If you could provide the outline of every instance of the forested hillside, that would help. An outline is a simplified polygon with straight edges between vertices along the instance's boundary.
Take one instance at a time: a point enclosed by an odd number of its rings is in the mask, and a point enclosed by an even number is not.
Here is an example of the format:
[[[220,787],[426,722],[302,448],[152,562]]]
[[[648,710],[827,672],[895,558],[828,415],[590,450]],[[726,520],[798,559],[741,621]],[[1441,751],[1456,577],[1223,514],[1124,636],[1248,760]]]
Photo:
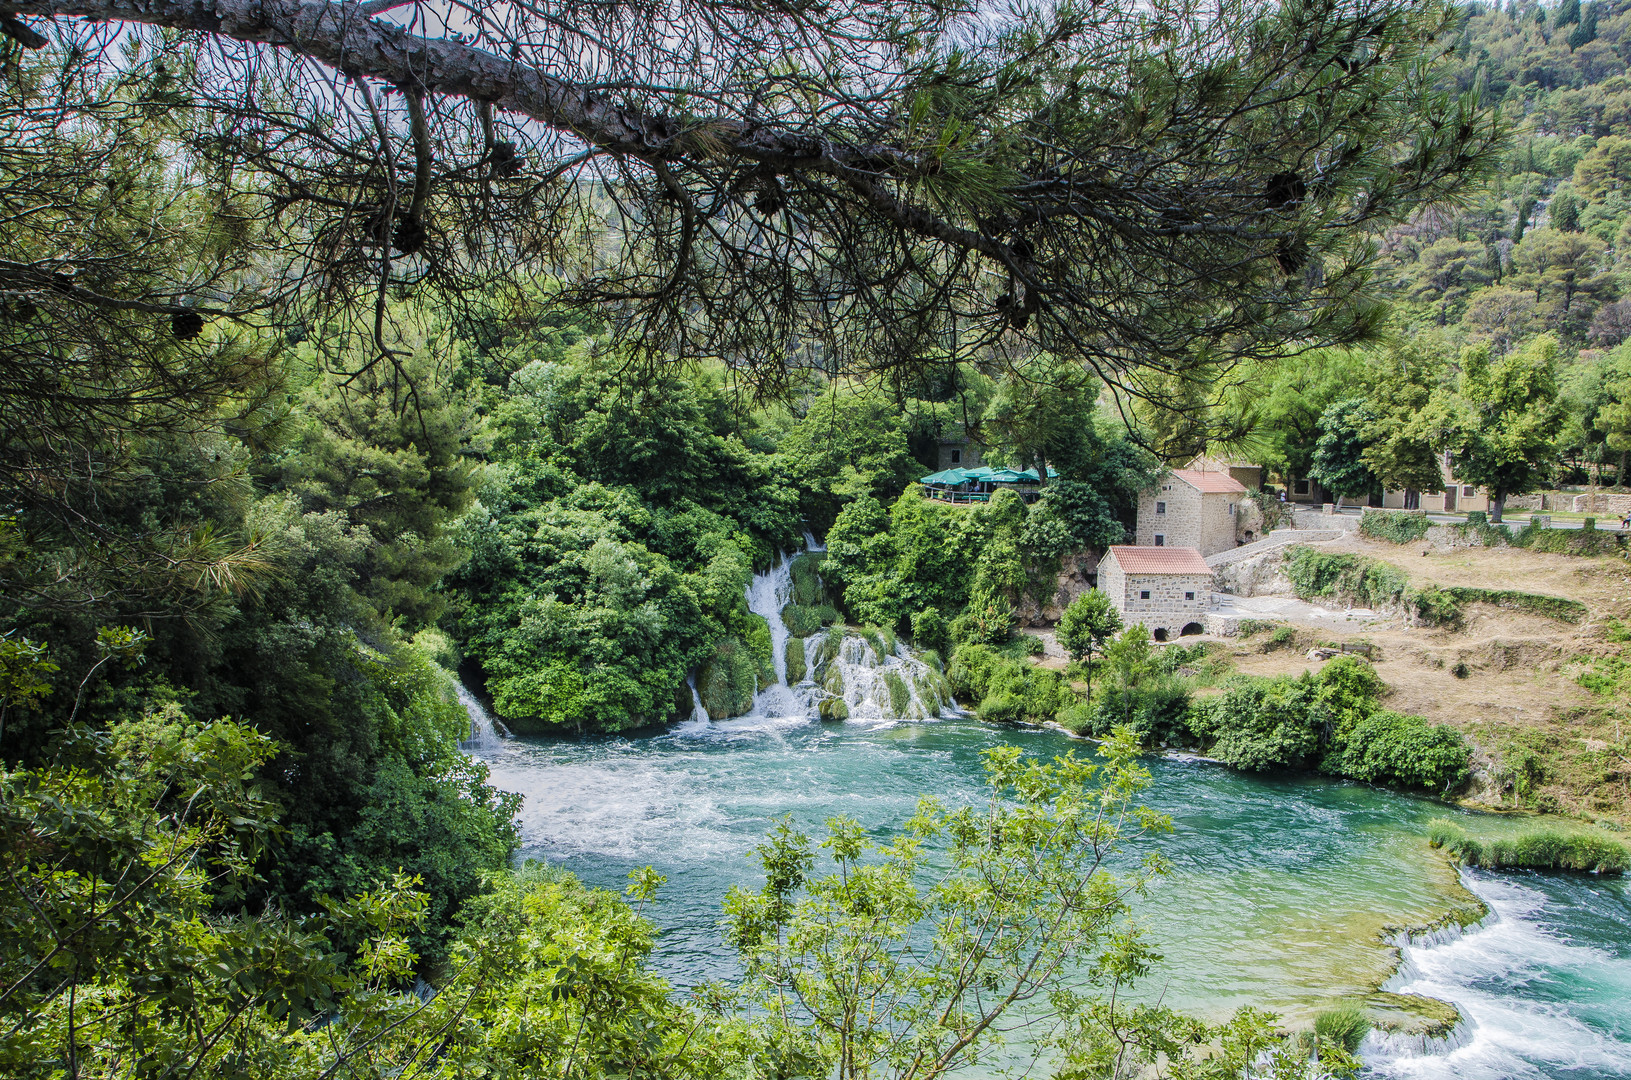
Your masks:
[[[1631,247],[1631,5],[1611,0],[1564,3],[1467,4],[1442,74],[1447,90],[1474,93],[1502,116],[1509,140],[1481,185],[1377,234],[1375,288],[1387,300],[1394,343],[1381,355],[1321,354],[1263,372],[1249,384],[1264,392],[1249,407],[1267,447],[1254,452],[1264,463],[1299,476],[1313,475],[1330,490],[1356,497],[1381,487],[1438,490],[1434,452],[1452,449],[1465,463],[1465,481],[1513,490],[1552,483],[1627,483],[1631,434]],[[1474,411],[1506,411],[1537,431],[1515,436],[1531,468],[1509,475],[1483,461],[1495,423],[1480,434],[1452,400],[1468,365],[1494,364],[1493,379],[1460,395]],[[1520,420],[1520,402],[1542,406]],[[1317,464],[1314,455],[1323,436],[1328,450]],[[1321,423],[1323,410],[1340,403],[1338,411]]]

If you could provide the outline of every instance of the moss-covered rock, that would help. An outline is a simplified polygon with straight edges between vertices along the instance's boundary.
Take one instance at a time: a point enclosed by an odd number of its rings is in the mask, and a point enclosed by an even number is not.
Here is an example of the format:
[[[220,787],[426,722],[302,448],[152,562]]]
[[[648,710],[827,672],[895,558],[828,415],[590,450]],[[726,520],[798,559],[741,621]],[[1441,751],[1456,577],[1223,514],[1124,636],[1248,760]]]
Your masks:
[[[697,680],[698,693],[709,716],[715,720],[742,715],[750,711],[758,686],[759,664],[752,651],[739,639],[729,638],[717,644],[713,655],[699,668]]]
[[[781,612],[782,621],[792,635],[801,638],[812,635],[822,629],[821,609],[793,602],[786,605]]]
[[[822,699],[818,705],[818,712],[821,719],[827,721],[841,721],[849,719],[849,709],[845,699],[838,697],[828,697]]]
[[[792,637],[785,643],[784,654],[788,685],[796,685],[805,679],[807,672],[804,640],[798,637]]]
[[[759,689],[765,689],[777,682],[774,664],[774,646],[768,622],[763,616],[748,614],[745,641],[756,665],[756,673]]]
[[[906,717],[911,704],[911,691],[899,673],[893,670],[884,671],[884,681],[888,689],[892,714],[897,717]]]

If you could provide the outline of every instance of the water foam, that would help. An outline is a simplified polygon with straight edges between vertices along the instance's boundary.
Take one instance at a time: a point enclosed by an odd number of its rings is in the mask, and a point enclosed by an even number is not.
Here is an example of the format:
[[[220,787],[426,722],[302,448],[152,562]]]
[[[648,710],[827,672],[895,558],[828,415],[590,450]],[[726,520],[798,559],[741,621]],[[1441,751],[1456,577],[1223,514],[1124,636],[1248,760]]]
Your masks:
[[[1487,903],[1491,913],[1479,924],[1460,933],[1454,928],[1415,938],[1403,946],[1400,969],[1383,989],[1449,1001],[1461,1012],[1462,1022],[1447,1040],[1377,1032],[1368,1037],[1361,1051],[1371,1072],[1378,1076],[1435,1080],[1523,1080],[1530,1078],[1631,1076],[1631,960],[1557,934],[1542,922],[1549,899],[1534,881],[1463,872],[1464,883]]]
[[[461,749],[484,756],[496,754],[505,750],[505,740],[513,737],[503,724],[488,712],[477,697],[460,682],[456,687],[456,696],[470,718],[471,726],[471,736],[460,743]]]

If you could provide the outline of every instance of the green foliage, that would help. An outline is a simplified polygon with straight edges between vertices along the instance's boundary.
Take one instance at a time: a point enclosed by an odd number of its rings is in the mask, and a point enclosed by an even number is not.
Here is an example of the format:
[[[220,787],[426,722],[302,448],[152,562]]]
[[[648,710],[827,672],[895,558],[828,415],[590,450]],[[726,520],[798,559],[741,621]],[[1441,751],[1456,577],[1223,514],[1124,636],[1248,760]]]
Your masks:
[[[1544,617],[1571,624],[1581,622],[1588,613],[1588,608],[1583,602],[1570,598],[1550,596],[1503,589],[1487,589],[1463,586],[1445,586],[1442,591],[1452,597],[1457,604],[1482,603]]]
[[[952,693],[963,700],[975,703],[974,711],[981,720],[1002,723],[1045,723],[1057,719],[1060,713],[1075,702],[1075,695],[1058,672],[1005,656],[987,644],[970,643],[958,646],[947,668],[946,675]]]
[[[1094,970],[1106,995],[1146,971],[1153,957],[1130,921],[1130,901],[1163,866],[1159,859],[1117,860],[1115,855],[1137,838],[1171,828],[1167,819],[1136,805],[1149,774],[1136,764],[1137,744],[1120,734],[1101,746],[1102,764],[1067,755],[1048,763],[1023,758],[1016,747],[986,751],[989,800],[977,805],[949,808],[927,796],[901,833],[878,840],[848,817],[830,817],[820,848],[784,821],[758,850],[767,883],[757,892],[735,887],[726,900],[727,937],[741,955],[751,1001],[762,1018],[758,1040],[781,1060],[798,1059],[802,1075],[844,1074],[857,1062],[890,1062],[916,1075],[940,1076],[973,1059],[994,1043],[1001,1019],[1018,1001],[1067,1000],[1073,1014],[1108,999],[1071,988],[1076,971]],[[808,1020],[778,1006],[797,999]],[[892,992],[909,978],[912,994]],[[817,872],[818,854],[832,868]]]
[[[1470,774],[1471,750],[1459,733],[1447,725],[1435,725],[1418,716],[1404,715],[1380,709],[1359,720],[1321,765],[1323,771],[1364,781],[1447,793],[1462,787]]]
[[[1075,661],[1089,660],[1095,652],[1101,652],[1107,642],[1121,630],[1121,619],[1106,593],[1097,588],[1079,594],[1061,615],[1056,631],[1059,643]]]
[[[1556,362],[1559,349],[1556,341],[1543,335],[1526,348],[1491,359],[1487,347],[1470,348],[1461,355],[1460,406],[1453,411],[1444,447],[1453,453],[1455,477],[1463,482],[1488,487],[1496,520],[1508,495],[1529,491],[1549,477],[1557,456],[1557,436],[1565,412],[1558,400]]]
[[[1358,497],[1380,489],[1379,481],[1362,459],[1365,448],[1364,431],[1377,418],[1363,398],[1353,398],[1333,403],[1326,408],[1319,421],[1319,436],[1307,474],[1329,490],[1345,497]]]
[[[1531,828],[1510,837],[1480,840],[1452,821],[1437,819],[1430,824],[1429,840],[1433,847],[1443,847],[1466,864],[1491,869],[1535,869],[1618,874],[1631,867],[1631,847],[1600,833],[1553,827]]]
[[[752,649],[734,637],[717,642],[712,655],[698,668],[697,689],[703,705],[712,718],[721,719],[746,714],[751,708],[759,686],[760,664]]]
[[[1423,539],[1431,525],[1424,512],[1416,511],[1389,511],[1367,508],[1362,513],[1359,528],[1360,535],[1399,544],[1411,543]]]
[[[1285,571],[1299,597],[1305,599],[1318,597],[1357,602],[1367,607],[1382,608],[1407,603],[1411,595],[1409,580],[1402,572],[1388,564],[1359,555],[1326,552],[1304,545],[1295,545],[1288,548],[1284,562]]]
[[[803,681],[808,673],[807,669],[804,639],[797,637],[790,637],[784,644],[784,663],[788,686],[794,686]]]
[[[1360,1004],[1351,1002],[1320,1012],[1315,1018],[1314,1033],[1321,1046],[1335,1046],[1350,1054],[1357,1053],[1360,1045],[1372,1026],[1364,1007]]]
[[[1624,553],[1627,549],[1625,538],[1613,532],[1602,530],[1540,528],[1530,524],[1514,535],[1511,544],[1538,552],[1584,556]]]
[[[1183,722],[1186,735],[1228,765],[1247,770],[1310,769],[1362,781],[1446,793],[1463,786],[1469,774],[1471,750],[1461,735],[1446,725],[1433,725],[1424,719],[1377,709],[1377,701],[1386,689],[1369,663],[1352,656],[1333,657],[1318,674],[1272,678],[1235,677],[1221,694],[1194,700]]]
[[[931,606],[914,614],[911,621],[911,634],[914,647],[922,650],[926,649],[938,652],[947,652],[951,644],[949,626],[937,608]]]
[[[556,728],[617,730],[667,720],[676,714],[676,689],[694,669],[707,665],[705,704],[715,716],[737,715],[746,708],[747,686],[740,660],[754,662],[754,681],[767,685],[775,677],[768,628],[746,611],[744,593],[755,561],[791,545],[796,525],[793,493],[773,477],[768,455],[750,450],[739,438],[722,393],[705,379],[662,379],[631,398],[612,372],[585,364],[533,363],[520,369],[490,415],[495,462],[478,504],[461,522],[458,539],[471,556],[447,581],[465,607],[455,626],[463,651],[481,665],[496,710],[515,729]],[[790,614],[796,629],[809,632],[827,617],[814,558],[803,555],[791,569],[807,603]]]

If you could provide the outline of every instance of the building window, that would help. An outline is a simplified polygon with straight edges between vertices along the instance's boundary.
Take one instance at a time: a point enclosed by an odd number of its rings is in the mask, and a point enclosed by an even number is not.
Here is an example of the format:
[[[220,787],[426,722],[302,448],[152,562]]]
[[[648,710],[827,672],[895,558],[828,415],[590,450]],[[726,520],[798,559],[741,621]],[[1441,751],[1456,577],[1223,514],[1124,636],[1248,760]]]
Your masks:
[[[1185,591],[1184,597],[1186,601],[1193,601],[1195,598],[1195,593],[1192,591]]]
[[[1471,485],[1463,486],[1462,492],[1463,496],[1470,497],[1475,496],[1476,492],[1476,488]]]
[[[1164,534],[1156,533],[1154,539],[1154,546],[1160,547],[1164,546],[1165,537]]]
[[[1230,516],[1235,516],[1237,507],[1235,503],[1230,503],[1228,506],[1228,512]]]
[[[959,449],[953,449],[950,453],[950,462],[954,465],[960,464],[962,459],[962,451]]]
[[[1138,597],[1142,600],[1148,600],[1150,597],[1150,590],[1141,590]]]
[[[1155,505],[1155,513],[1159,515],[1164,515],[1166,512],[1166,503],[1163,501],[1157,501]]]
[[[1306,495],[1310,493],[1309,481],[1304,479],[1295,480],[1294,493],[1300,495]]]

